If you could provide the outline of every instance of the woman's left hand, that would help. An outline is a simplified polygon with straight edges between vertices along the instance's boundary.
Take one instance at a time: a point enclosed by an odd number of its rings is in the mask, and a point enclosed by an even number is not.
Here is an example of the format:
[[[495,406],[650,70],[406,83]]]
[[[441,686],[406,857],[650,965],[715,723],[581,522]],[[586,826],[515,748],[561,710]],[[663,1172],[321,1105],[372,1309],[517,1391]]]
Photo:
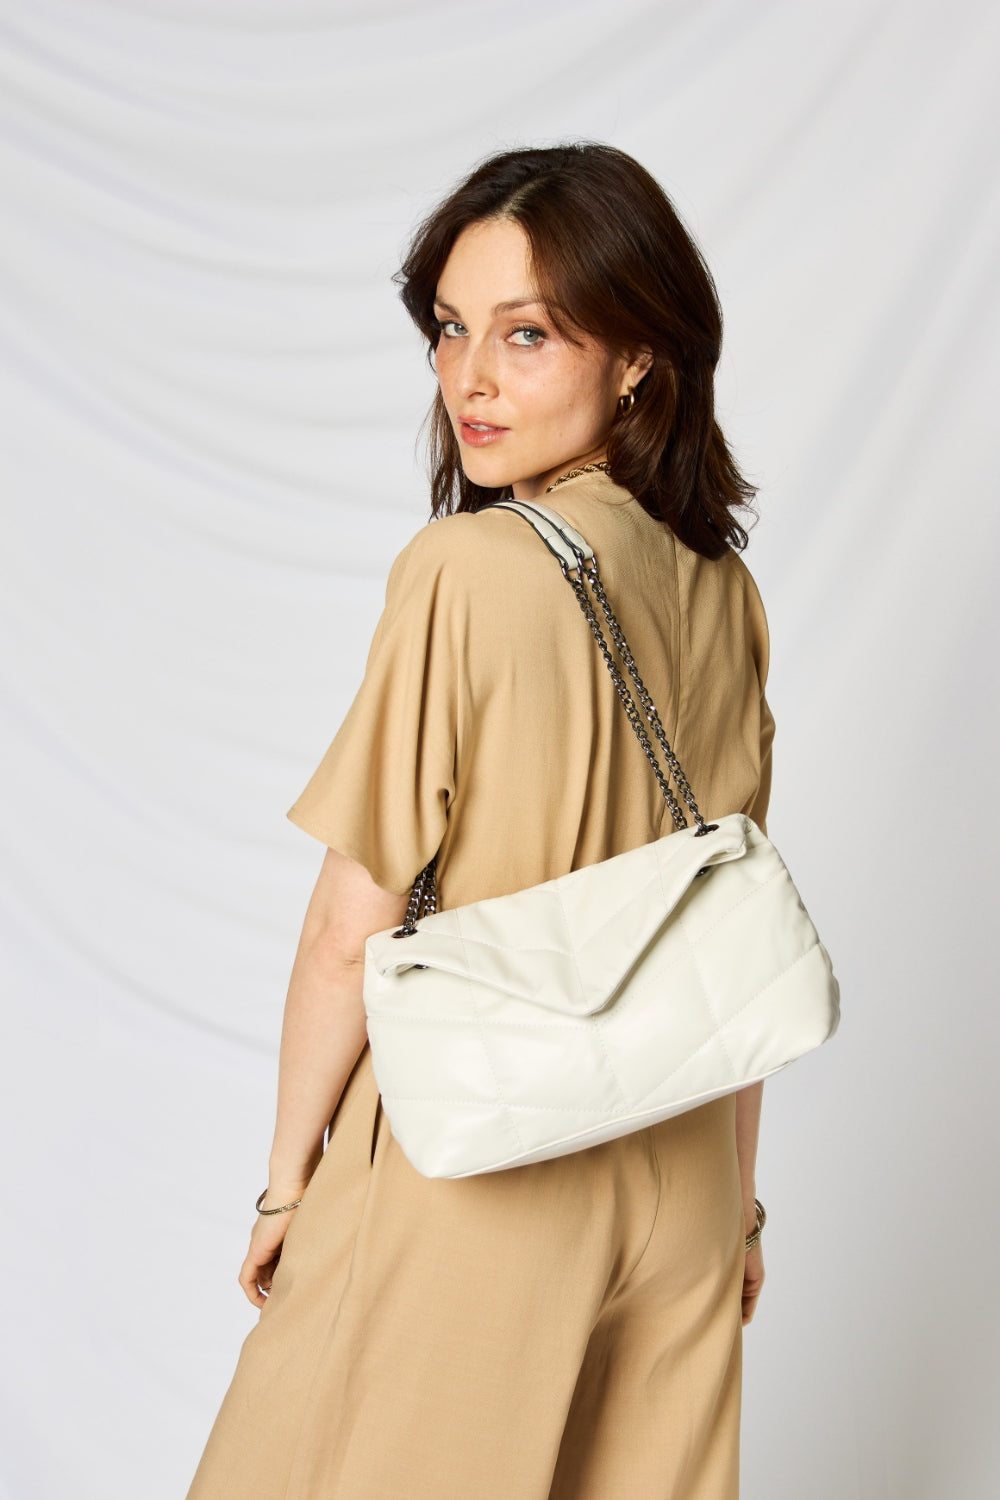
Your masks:
[[[753,1317],[764,1280],[764,1268],[761,1242],[760,1241],[746,1253],[742,1298],[742,1323],[745,1327]]]
[[[249,1248],[239,1274],[239,1283],[251,1303],[260,1309],[265,1305],[286,1233],[297,1209],[291,1209],[282,1214],[258,1215],[252,1230]],[[266,1208],[294,1201],[302,1196],[304,1185],[290,1188],[279,1196],[269,1190],[260,1206]]]

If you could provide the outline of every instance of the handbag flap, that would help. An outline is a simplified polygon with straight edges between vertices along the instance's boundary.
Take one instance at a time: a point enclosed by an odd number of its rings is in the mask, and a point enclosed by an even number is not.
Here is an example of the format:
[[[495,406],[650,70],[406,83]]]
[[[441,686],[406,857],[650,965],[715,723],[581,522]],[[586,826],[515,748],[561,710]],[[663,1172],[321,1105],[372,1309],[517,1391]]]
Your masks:
[[[413,934],[396,939],[391,930],[371,935],[366,944],[366,960],[380,976],[397,976],[418,965],[466,978],[556,1013],[583,1016],[602,1010],[703,869],[742,857],[754,824],[738,812],[719,819],[710,832],[699,837],[694,828],[680,830],[629,851],[529,888],[423,916]],[[366,990],[366,1005],[377,1007],[377,997]]]

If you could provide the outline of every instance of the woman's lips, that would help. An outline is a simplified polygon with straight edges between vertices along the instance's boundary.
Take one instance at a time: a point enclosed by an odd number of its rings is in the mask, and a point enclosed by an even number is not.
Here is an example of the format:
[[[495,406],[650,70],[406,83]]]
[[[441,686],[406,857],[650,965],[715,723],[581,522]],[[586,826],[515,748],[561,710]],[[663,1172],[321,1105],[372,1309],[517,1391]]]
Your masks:
[[[485,446],[496,441],[504,435],[509,429],[484,423],[473,423],[461,418],[459,422],[461,440],[470,446],[477,447]]]

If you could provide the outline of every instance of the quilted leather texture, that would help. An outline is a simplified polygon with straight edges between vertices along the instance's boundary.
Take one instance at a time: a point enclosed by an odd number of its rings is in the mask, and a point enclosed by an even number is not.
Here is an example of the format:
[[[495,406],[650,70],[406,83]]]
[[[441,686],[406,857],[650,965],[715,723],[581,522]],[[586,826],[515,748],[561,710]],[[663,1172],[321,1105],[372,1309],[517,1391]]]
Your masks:
[[[839,988],[825,950],[777,850],[748,817],[731,813],[704,837],[689,828],[535,887],[422,917],[413,936],[373,935],[366,944],[364,995],[374,1072],[393,1133],[414,1167],[428,1177],[458,1178],[566,1154],[652,1124],[768,1076],[831,1037],[839,1024]]]

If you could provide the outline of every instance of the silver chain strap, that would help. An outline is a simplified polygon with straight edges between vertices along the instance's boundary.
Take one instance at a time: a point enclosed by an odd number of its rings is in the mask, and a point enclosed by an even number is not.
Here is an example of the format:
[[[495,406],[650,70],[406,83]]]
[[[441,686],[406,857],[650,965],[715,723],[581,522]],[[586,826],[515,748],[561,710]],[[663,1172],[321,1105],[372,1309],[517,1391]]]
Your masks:
[[[678,830],[687,826],[685,817],[658,762],[631,693],[613,657],[586,589],[585,576],[592,581],[590,573],[580,570],[578,578],[573,579],[565,562],[561,564],[563,573],[573,590],[594,636],[595,640],[611,676],[617,693],[629,722],[637,736],[668,806],[675,825]]]
[[[705,823],[689,783],[666,736],[658,711],[640,676],[623,631],[610,606],[598,569],[596,557],[588,560],[574,547],[577,560],[574,578],[566,561],[559,559],[563,575],[573,590],[608,669],[627,718],[643,749],[678,831],[690,826],[658,760],[643,721],[642,713],[651,726],[669,771],[695,822],[697,838],[715,830],[718,825]],[[419,917],[436,912],[436,860],[433,856],[414,881],[402,926],[391,935],[398,938],[413,935]],[[641,714],[611,651],[587,590],[588,583],[606,618],[609,633],[634,685],[642,710]]]
[[[670,811],[676,830],[684,829],[689,825],[658,761],[641,716],[626,682],[613,657],[587,591],[588,581],[607,618],[609,631],[634,682],[637,696],[663,750],[664,757],[694,818],[699,836],[709,830],[696,804],[691,789],[667,740],[656,708],[639,675],[623,632],[610,607],[594,558],[584,565],[581,559],[576,578],[572,577],[567,564],[561,562],[563,574],[573,589],[607,667],[629,722],[637,736]]]
[[[416,932],[416,924],[420,917],[435,913],[437,909],[436,874],[436,856],[432,858],[415,879],[411,891],[402,926],[391,934],[396,938],[412,935]]]
[[[600,604],[607,619],[609,631],[634,683],[638,698],[660,746],[665,761],[697,827],[697,837],[711,831],[700,812],[690,785],[665,734],[658,712],[640,676],[624,634],[612,611],[599,575],[595,558],[587,564],[586,570],[592,589]],[[668,803],[674,813],[673,797],[667,797]],[[676,814],[674,820],[678,827],[686,826],[684,819],[678,824]]]

